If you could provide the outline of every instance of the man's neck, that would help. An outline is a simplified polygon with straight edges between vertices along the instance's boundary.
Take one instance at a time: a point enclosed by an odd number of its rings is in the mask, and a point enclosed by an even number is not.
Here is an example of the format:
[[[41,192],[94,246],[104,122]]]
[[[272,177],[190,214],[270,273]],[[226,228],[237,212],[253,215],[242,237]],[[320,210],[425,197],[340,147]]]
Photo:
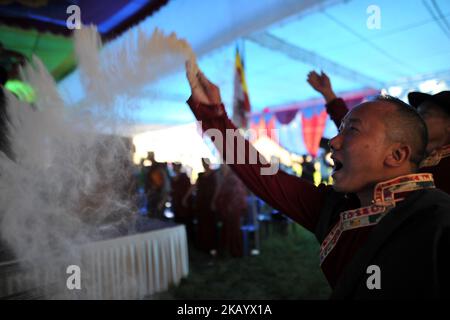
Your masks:
[[[412,174],[414,174],[414,172],[398,172],[398,174],[396,174],[391,177],[387,177],[377,183],[370,185],[369,185],[359,192],[355,192],[359,199],[361,207],[364,207],[369,206],[374,203],[374,197],[375,189],[379,183],[387,182],[388,181],[400,177]]]
[[[361,207],[365,207],[371,205],[372,203],[374,191],[374,185],[373,187],[365,189],[366,190],[357,193],[357,195],[360,201]]]

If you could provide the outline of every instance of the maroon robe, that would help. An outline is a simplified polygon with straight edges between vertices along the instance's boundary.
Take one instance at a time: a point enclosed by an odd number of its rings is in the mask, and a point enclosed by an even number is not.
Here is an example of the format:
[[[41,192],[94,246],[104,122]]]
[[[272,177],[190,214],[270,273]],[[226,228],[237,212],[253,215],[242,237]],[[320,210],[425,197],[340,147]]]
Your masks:
[[[210,250],[217,249],[218,245],[217,222],[216,212],[211,209],[213,197],[216,189],[217,181],[216,172],[212,170],[209,174],[201,173],[199,174],[197,182],[197,190],[194,207],[194,214],[197,218],[196,243],[198,248],[206,252],[210,252]]]
[[[220,235],[220,248],[235,257],[239,257],[243,256],[243,237],[241,229],[241,218],[247,213],[247,195],[246,188],[237,176],[231,170],[224,178],[221,185],[216,202],[216,207],[218,211],[220,220],[222,221],[222,227]]]
[[[184,197],[190,189],[191,185],[189,177],[184,173],[180,173],[180,174],[172,178],[171,185],[171,190],[172,208],[175,217],[175,221],[184,222],[185,219],[189,219],[190,215],[189,207],[182,206],[182,202]]]
[[[339,128],[342,120],[348,112],[348,108],[345,102],[342,98],[336,98],[331,101],[325,105],[327,112],[330,116],[330,117],[336,125],[338,129]]]

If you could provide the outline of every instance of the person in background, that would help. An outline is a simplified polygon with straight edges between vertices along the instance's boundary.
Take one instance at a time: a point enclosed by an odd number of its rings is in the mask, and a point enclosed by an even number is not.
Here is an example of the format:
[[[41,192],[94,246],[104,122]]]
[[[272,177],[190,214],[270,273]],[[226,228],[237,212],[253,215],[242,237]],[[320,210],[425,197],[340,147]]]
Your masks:
[[[218,243],[218,224],[217,213],[214,207],[215,198],[217,195],[217,189],[220,179],[218,172],[210,167],[210,161],[206,157],[201,159],[204,172],[199,173],[199,175],[195,185],[191,189],[185,197],[184,202],[185,206],[187,204],[186,200],[194,191],[195,193],[193,208],[193,214],[197,221],[197,224],[195,232],[195,238],[196,246],[201,250],[208,253],[213,257],[217,255]]]
[[[226,164],[221,164],[221,170],[222,177],[221,182],[218,188],[217,196],[215,204],[222,226],[220,236],[220,251],[223,253],[227,253],[234,257],[243,257],[243,237],[241,229],[241,221],[247,213],[247,191],[244,184]]]
[[[181,163],[173,163],[174,175],[171,180],[171,193],[172,209],[174,214],[174,218],[175,222],[183,224],[186,226],[188,237],[189,239],[193,239],[193,224],[192,211],[189,205],[183,205],[183,200],[188,193],[191,187],[191,183],[189,178],[186,173],[182,172],[182,167]]]
[[[429,156],[422,162],[420,171],[432,173],[437,187],[450,194],[450,91],[443,91],[434,95],[417,92],[412,92],[408,94],[409,103],[416,108],[425,121],[427,125],[429,135],[427,147],[427,152]]]
[[[0,66],[6,71],[8,79],[15,79],[19,78],[19,67],[23,65],[27,61],[24,55],[16,51],[6,49],[0,41]]]
[[[168,174],[167,166],[165,163],[157,162],[153,152],[148,152],[148,158],[151,162],[151,166],[148,168],[146,181],[145,188],[145,192],[147,196],[147,213],[149,217],[160,219],[164,219],[165,204],[170,198],[170,180]]]

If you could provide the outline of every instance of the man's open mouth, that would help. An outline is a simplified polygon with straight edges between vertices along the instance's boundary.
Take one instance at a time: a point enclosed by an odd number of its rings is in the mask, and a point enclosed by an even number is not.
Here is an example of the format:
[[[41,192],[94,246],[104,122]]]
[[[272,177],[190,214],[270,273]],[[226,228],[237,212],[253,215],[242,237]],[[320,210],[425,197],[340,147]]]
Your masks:
[[[343,163],[338,160],[334,158],[333,159],[334,164],[333,169],[333,174],[337,172],[343,168]]]

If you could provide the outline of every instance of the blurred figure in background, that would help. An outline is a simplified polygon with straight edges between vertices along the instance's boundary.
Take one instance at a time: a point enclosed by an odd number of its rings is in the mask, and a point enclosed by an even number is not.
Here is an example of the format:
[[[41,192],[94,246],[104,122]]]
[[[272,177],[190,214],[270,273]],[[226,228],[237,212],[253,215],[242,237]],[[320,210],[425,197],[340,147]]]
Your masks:
[[[164,219],[165,204],[169,200],[170,196],[170,181],[168,173],[167,166],[165,163],[157,162],[153,152],[148,152],[148,158],[151,162],[151,165],[148,170],[145,187],[145,192],[147,196],[147,213],[149,217],[153,218]]]
[[[172,177],[171,184],[171,191],[172,209],[174,214],[174,218],[175,222],[183,224],[186,226],[188,237],[189,239],[193,239],[193,222],[190,201],[183,203],[183,199],[187,196],[190,190],[191,186],[190,180],[186,173],[182,172],[182,167],[181,163],[173,163],[174,176]]]
[[[427,151],[429,155],[421,164],[420,172],[429,172],[433,174],[434,180],[437,187],[450,194],[450,91],[443,91],[434,95],[417,92],[409,92],[408,97],[409,103],[416,108],[425,121],[428,131],[428,138]]]
[[[8,79],[15,79],[19,78],[19,67],[25,64],[26,60],[25,56],[17,51],[9,50],[4,47],[3,43],[0,42],[0,66],[6,71]]]
[[[303,169],[302,174],[302,178],[303,178],[312,183],[314,183],[314,173],[315,167],[314,169],[314,164],[312,161],[312,157],[309,155],[304,155]]]
[[[217,195],[217,188],[219,181],[218,172],[211,169],[209,159],[205,158],[202,158],[202,164],[205,171],[199,174],[196,184],[191,189],[185,197],[183,202],[186,204],[187,197],[193,192],[195,192],[194,205],[194,215],[197,220],[196,237],[195,241],[198,248],[203,251],[207,252],[213,256],[217,254],[218,243],[217,220],[217,214],[214,209],[214,202]]]
[[[220,236],[220,250],[229,254],[234,257],[243,257],[243,237],[241,229],[241,221],[247,212],[247,191],[245,186],[232,170],[225,163],[220,168],[222,176],[221,182],[217,192],[218,196],[215,202],[219,217],[222,222],[222,226]]]

